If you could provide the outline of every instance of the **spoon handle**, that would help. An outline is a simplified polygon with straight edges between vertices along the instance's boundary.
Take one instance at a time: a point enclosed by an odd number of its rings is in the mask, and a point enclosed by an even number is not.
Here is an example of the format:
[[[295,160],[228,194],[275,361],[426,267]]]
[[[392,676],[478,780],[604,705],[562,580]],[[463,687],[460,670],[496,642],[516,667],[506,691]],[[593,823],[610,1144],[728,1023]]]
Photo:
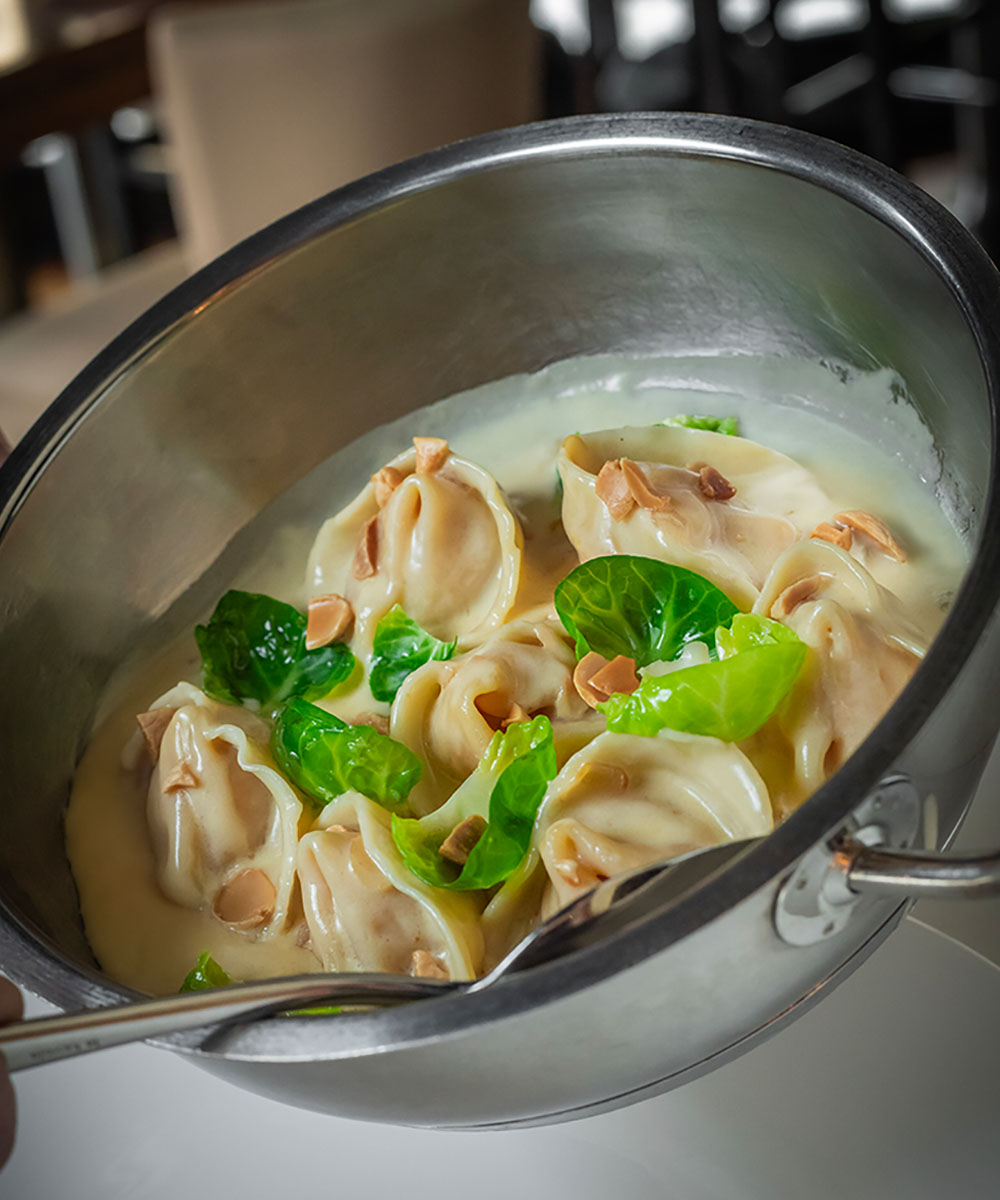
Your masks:
[[[10,1072],[106,1048],[208,1025],[224,1025],[303,1007],[333,1004],[389,1005],[446,994],[468,985],[392,974],[341,973],[332,975],[314,974],[233,985],[121,1005],[27,1020],[0,1027],[0,1048]]]

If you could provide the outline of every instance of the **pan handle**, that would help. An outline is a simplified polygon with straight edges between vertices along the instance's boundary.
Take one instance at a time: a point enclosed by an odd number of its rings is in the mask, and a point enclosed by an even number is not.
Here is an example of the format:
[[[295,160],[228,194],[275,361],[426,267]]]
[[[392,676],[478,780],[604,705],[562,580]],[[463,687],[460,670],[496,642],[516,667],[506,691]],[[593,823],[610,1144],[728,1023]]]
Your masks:
[[[958,855],[929,852],[895,850],[872,846],[848,838],[839,843],[835,851],[832,865],[841,875],[846,888],[855,895],[877,895],[907,899],[974,899],[1000,896],[1000,851]]]
[[[924,898],[940,899],[985,898],[1000,895],[1000,851],[956,854],[910,849],[920,833],[922,798],[909,778],[899,775],[888,778],[852,813],[851,828],[830,842],[821,842],[810,849],[780,886],[776,896],[773,918],[777,935],[790,946],[811,946],[843,932],[865,899],[883,897],[900,902]]]

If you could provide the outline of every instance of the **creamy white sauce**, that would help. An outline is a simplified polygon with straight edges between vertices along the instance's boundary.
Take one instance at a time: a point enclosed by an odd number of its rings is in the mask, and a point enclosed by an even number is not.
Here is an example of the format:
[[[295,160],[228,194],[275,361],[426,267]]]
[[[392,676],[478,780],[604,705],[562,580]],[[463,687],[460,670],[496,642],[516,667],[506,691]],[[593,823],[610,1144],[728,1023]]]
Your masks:
[[[871,554],[865,563],[878,581],[898,595],[914,621],[928,633],[936,630],[967,562],[966,550],[955,528],[963,523],[943,489],[938,458],[928,431],[902,397],[902,383],[887,371],[864,376],[815,363],[771,358],[628,359],[600,357],[558,364],[538,374],[503,380],[444,400],[371,432],[324,463],[261,515],[243,539],[243,561],[223,585],[267,592],[304,607],[304,570],[310,544],[321,522],[352,500],[373,472],[406,447],[414,434],[446,437],[455,452],[495,474],[527,528],[525,573],[515,613],[549,608],[553,586],[577,561],[558,526],[555,461],[559,444],[566,434],[657,422],[678,413],[740,417],[743,435],[794,457],[811,471],[839,509],[864,508],[882,517],[908,549],[905,565]],[[102,968],[114,978],[154,995],[175,992],[200,952],[208,950],[238,979],[321,969],[317,958],[290,935],[258,944],[205,913],[171,904],[156,888],[146,826],[144,788],[120,763],[121,749],[135,729],[134,717],[179,679],[197,680],[198,658],[190,630],[165,646],[154,629],[141,650],[115,674],[102,703],[95,734],[78,768],[67,816],[67,842],[88,937]],[[363,682],[330,705],[344,717],[376,708]]]

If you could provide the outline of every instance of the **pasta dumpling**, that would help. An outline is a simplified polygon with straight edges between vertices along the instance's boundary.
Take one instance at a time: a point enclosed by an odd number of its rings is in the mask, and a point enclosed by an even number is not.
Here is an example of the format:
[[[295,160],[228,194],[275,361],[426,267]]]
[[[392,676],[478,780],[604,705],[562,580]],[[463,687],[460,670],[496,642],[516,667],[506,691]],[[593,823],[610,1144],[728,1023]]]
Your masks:
[[[323,525],[311,550],[306,585],[311,596],[335,594],[345,597],[353,607],[355,622],[354,643],[363,654],[370,650],[377,622],[397,603],[422,627],[441,640],[459,639],[463,645],[475,643],[501,624],[514,603],[520,576],[522,541],[521,529],[496,481],[484,469],[453,454],[444,443],[440,462],[413,449],[399,456],[379,472],[350,505]],[[438,439],[414,439],[419,443]]]
[[[895,596],[876,582],[860,562],[840,548],[814,538],[794,545],[775,563],[754,611],[786,624],[811,650],[804,669],[781,708],[748,744],[772,790],[772,799],[780,814],[786,814],[830,777],[868,734],[911,677],[926,649],[926,640],[908,618]]]
[[[642,865],[727,841],[767,834],[774,826],[767,789],[751,762],[737,746],[711,738],[664,732],[652,738],[609,733],[601,734],[569,760],[549,786],[537,817],[535,844],[551,884],[543,909],[543,916],[570,902],[600,881]]]
[[[294,789],[277,770],[267,749],[268,727],[247,710],[215,702],[193,685],[182,683],[157,700],[145,717],[151,749],[159,742],[147,793],[146,813],[158,885],[167,898],[188,908],[209,908],[222,923],[266,938],[282,930],[288,919],[295,879],[295,856],[303,804]]]
[[[602,728],[604,722],[593,714],[572,684],[576,661],[571,642],[557,621],[511,622],[475,651],[448,661],[427,663],[412,674],[401,687],[392,709],[391,734],[424,760],[429,770],[410,797],[411,806],[420,814],[438,806],[476,766],[494,733],[508,724],[542,713],[552,719],[557,754],[562,760]]]
[[[806,469],[782,454],[742,438],[681,427],[652,426],[570,436],[563,441],[558,463],[564,491],[562,518],[566,533],[582,560],[613,553],[645,555],[684,567],[710,579],[741,608],[752,606],[776,557],[794,541],[804,536],[832,512],[831,502]]]
[[[312,830],[301,839],[297,859],[304,911],[313,950],[327,971],[384,971],[454,979],[474,979],[484,951],[479,922],[481,902],[471,893],[446,893],[422,883],[406,868],[393,841],[390,818],[386,811],[358,793],[349,792],[327,805]]]

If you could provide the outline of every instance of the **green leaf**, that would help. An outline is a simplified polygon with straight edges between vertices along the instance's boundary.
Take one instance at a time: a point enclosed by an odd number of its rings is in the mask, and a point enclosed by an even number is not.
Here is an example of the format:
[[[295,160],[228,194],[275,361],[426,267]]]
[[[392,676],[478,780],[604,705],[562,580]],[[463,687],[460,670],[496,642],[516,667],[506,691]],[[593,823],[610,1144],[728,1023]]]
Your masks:
[[[446,660],[452,657],[456,648],[456,641],[444,642],[434,637],[408,616],[400,605],[396,604],[379,622],[374,635],[369,684],[372,695],[377,700],[391,702],[407,676],[430,660]]]
[[[232,983],[233,979],[214,959],[208,951],[200,954],[195,965],[185,978],[179,990],[182,993],[199,991],[211,988],[224,986]]]
[[[717,627],[728,624],[739,610],[719,588],[692,571],[654,559],[626,554],[593,558],[574,569],[555,589],[555,608],[565,628],[575,639],[578,659],[591,649],[610,659],[620,654],[633,658],[640,667],[656,661],[672,661],[690,640],[710,641]]]
[[[349,725],[322,709],[300,698],[293,698],[278,715],[272,734],[272,750],[278,764],[291,781],[310,797],[324,805],[348,791],[356,791],[392,811],[401,807],[423,772],[423,763],[407,747],[367,725]]]
[[[735,416],[722,417],[691,415],[676,415],[664,420],[661,424],[667,426],[676,426],[718,433],[731,436],[739,436],[739,419]]]
[[[800,644],[800,639],[794,631],[778,622],[755,614],[738,613],[732,620],[728,627],[720,626],[715,633],[717,658],[723,659],[756,647],[778,643]]]
[[[393,838],[407,866],[419,878],[430,885],[455,890],[475,890],[489,888],[506,879],[518,866],[529,847],[535,817],[549,781],[554,778],[557,770],[551,723],[542,714],[529,722],[516,723],[494,735],[475,770],[440,809],[417,821],[393,815],[392,826]],[[486,828],[462,868],[439,855],[441,844],[457,825],[475,814],[487,820]]]
[[[220,599],[207,625],[196,626],[195,636],[201,655],[204,687],[207,693],[231,704],[250,699],[270,708],[295,695],[318,700],[350,675],[356,660],[345,644],[338,643],[312,650],[305,650],[306,618],[294,607],[266,595],[230,590]]]
[[[612,732],[652,736],[664,728],[715,737],[728,742],[738,742],[751,735],[765,723],[791,688],[804,664],[808,647],[791,630],[765,618],[742,613],[733,619],[732,628],[717,631],[717,661],[681,669],[665,675],[646,676],[632,695],[617,694],[596,707],[606,715],[608,728]]]

